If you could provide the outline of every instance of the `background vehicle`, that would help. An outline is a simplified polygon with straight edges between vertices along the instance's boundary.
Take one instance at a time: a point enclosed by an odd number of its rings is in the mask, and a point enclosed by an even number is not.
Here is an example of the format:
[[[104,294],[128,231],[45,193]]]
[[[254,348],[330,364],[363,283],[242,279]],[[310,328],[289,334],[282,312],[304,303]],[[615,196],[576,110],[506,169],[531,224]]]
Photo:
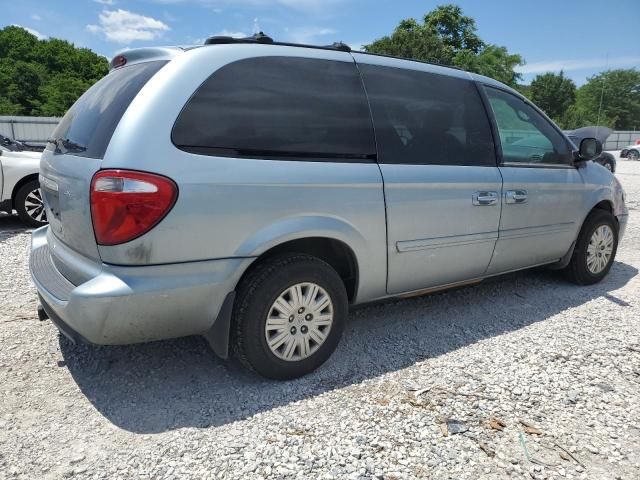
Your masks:
[[[197,334],[203,335],[219,355],[227,358],[230,348],[247,366],[271,378],[294,378],[315,369],[331,355],[340,338],[350,305],[403,295],[423,293],[539,265],[554,265],[579,284],[593,284],[607,275],[626,224],[627,213],[620,184],[610,173],[588,161],[599,153],[596,139],[583,139],[579,152],[549,119],[517,92],[489,78],[435,65],[355,52],[340,43],[329,48],[275,44],[266,36],[242,40],[213,37],[206,46],[188,49],[150,48],[128,51],[112,59],[112,71],[83,95],[58,125],[41,161],[42,186],[50,225],[33,233],[30,266],[44,311],[69,338],[101,344],[123,344]],[[545,139],[533,156],[525,139]]]
[[[636,160],[634,161],[640,160],[640,144],[634,144],[627,147],[621,150],[620,155],[621,158],[627,158],[630,160]]]
[[[0,210],[10,213],[15,209],[23,222],[32,227],[38,227],[46,224],[46,213],[42,200],[38,179],[38,175],[41,153],[32,149],[25,148],[23,144],[11,140],[0,135]]]
[[[568,137],[577,147],[580,143],[584,138],[595,138],[604,145],[607,139],[611,135],[612,131],[609,127],[595,126],[588,127],[585,127],[568,132],[566,132]],[[616,172],[616,160],[614,155],[608,152],[602,151],[593,161],[603,166],[612,172]]]

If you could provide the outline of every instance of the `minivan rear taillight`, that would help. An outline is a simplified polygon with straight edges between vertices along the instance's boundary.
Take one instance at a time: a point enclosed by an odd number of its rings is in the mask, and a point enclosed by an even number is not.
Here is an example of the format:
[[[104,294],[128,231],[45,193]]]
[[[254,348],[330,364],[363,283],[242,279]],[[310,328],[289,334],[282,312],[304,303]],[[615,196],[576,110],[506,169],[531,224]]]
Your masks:
[[[177,185],[171,179],[159,175],[142,172],[122,170],[103,170],[96,173],[92,179],[90,201],[93,226],[97,243],[101,245],[114,245],[123,243],[134,239],[149,231],[163,219],[175,204],[178,192]]]

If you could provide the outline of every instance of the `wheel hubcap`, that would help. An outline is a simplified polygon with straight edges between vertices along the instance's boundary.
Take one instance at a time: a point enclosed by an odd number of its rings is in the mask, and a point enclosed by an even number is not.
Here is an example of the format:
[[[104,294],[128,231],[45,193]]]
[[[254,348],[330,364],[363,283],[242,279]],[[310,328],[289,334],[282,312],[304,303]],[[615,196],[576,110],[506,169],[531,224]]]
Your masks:
[[[592,235],[587,248],[587,265],[588,269],[591,273],[596,275],[602,272],[608,264],[612,256],[614,241],[613,231],[609,225],[598,226]]]
[[[25,209],[28,215],[33,219],[41,223],[46,222],[46,213],[40,189],[39,188],[32,191],[26,196],[25,201]]]
[[[315,353],[325,341],[329,334],[333,321],[333,304],[326,290],[314,283],[307,282],[294,285],[280,294],[269,309],[265,325],[265,337],[271,352],[279,358],[286,361],[300,361]]]

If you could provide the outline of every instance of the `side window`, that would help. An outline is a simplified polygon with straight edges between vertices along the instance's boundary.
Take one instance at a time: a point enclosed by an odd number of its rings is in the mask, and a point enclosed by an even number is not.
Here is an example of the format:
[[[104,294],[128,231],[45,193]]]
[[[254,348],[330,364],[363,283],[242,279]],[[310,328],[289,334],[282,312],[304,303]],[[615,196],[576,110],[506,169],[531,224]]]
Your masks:
[[[257,57],[228,64],[212,74],[199,88],[184,107],[173,128],[172,139],[175,145],[184,150],[202,154],[244,156],[256,158],[267,157],[334,159],[375,159],[376,152],[372,124],[366,98],[358,71],[353,62],[346,62],[290,57]]]
[[[419,71],[364,64],[360,64],[374,119],[379,158],[380,163],[451,165],[496,165],[494,146],[488,118],[475,84],[468,80]]]
[[[484,87],[498,127],[504,162],[534,163],[547,164],[572,164],[572,153],[567,142],[557,130],[541,115],[531,106],[516,96],[500,90],[489,87]]]

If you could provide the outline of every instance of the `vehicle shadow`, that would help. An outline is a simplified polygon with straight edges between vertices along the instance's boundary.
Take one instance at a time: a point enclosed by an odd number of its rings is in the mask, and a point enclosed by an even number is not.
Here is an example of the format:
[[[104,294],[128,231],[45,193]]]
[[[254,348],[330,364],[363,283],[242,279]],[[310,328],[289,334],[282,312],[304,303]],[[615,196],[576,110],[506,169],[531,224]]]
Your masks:
[[[26,233],[32,230],[32,228],[25,225],[20,219],[17,215],[10,215],[0,211],[0,242],[1,242],[17,234]]]
[[[235,361],[222,361],[211,354],[204,340],[197,337],[123,347],[102,347],[74,345],[61,336],[60,347],[68,369],[82,391],[100,413],[119,427],[132,432],[153,433],[184,427],[204,428],[234,422],[268,410],[410,366],[421,360],[439,356],[484,339],[510,332],[547,319],[564,310],[603,296],[623,308],[630,305],[610,293],[624,285],[638,273],[637,268],[617,261],[606,279],[595,286],[579,287],[568,283],[556,272],[537,270],[499,277],[474,286],[424,297],[393,301],[359,308],[352,312],[341,344],[330,360],[317,371],[303,378],[287,382],[269,381],[247,371]]]

